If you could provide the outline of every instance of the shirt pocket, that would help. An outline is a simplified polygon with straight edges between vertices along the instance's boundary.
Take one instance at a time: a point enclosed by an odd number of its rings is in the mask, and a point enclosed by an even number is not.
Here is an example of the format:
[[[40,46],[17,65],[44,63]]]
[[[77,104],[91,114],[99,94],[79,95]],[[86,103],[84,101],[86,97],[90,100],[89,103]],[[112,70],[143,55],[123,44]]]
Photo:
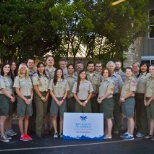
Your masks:
[[[89,91],[89,85],[85,85],[84,88],[85,91]]]

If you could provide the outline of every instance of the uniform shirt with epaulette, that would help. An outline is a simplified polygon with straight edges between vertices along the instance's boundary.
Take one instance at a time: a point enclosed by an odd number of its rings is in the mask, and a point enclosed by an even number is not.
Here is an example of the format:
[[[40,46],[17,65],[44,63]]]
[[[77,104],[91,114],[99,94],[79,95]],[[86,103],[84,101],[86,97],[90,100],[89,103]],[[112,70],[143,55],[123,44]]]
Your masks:
[[[50,71],[46,65],[45,70],[47,77],[48,75],[49,81],[54,78],[54,76],[56,68],[54,67],[53,66],[51,70]]]
[[[72,92],[77,94],[78,98],[81,100],[86,100],[89,94],[89,93],[93,92],[93,88],[91,82],[87,80],[83,81],[85,82],[80,82],[79,88],[79,92],[77,92],[77,82],[75,82],[73,87]]]
[[[152,96],[154,93],[154,77],[151,76],[147,78],[146,90],[145,95],[147,97],[152,97]]]
[[[1,89],[6,89],[9,93],[11,96],[13,93],[13,84],[12,79],[8,76],[4,76],[4,77],[0,75],[0,94],[4,94],[3,93]]]
[[[54,84],[53,79],[52,79],[49,84],[49,88],[47,89],[51,90],[52,90],[52,91],[56,97],[61,98],[59,97],[63,97],[66,92],[69,91],[69,86],[67,80],[63,79],[61,81],[57,81],[56,85]]]
[[[137,88],[136,93],[139,93],[144,94],[146,90],[147,78],[149,78],[150,74],[151,73],[144,72],[146,73],[141,73],[137,79]]]
[[[19,88],[21,93],[25,96],[31,96],[31,91],[33,87],[32,86],[32,82],[30,77],[24,78],[26,77],[21,77],[21,78],[17,76],[15,79],[13,87]]]
[[[121,96],[122,98],[126,96],[127,93],[131,91],[135,92],[137,87],[137,82],[135,78],[133,77],[129,77],[131,78],[126,78],[126,80],[123,86],[122,85]],[[133,97],[135,94],[132,94]]]
[[[33,86],[34,85],[38,86],[39,91],[42,92],[47,92],[48,90],[49,85],[49,81],[47,77],[44,75],[40,75],[40,76],[36,73],[35,73],[32,78],[33,82]]]
[[[74,83],[77,81],[77,76],[73,75],[75,74],[71,75],[68,74],[67,78],[66,79],[68,83],[70,90],[68,91],[68,95],[72,97],[73,95],[72,91]]]
[[[104,96],[106,94],[111,94],[106,98],[111,98],[113,95],[114,88],[114,84],[113,80],[110,79],[112,78],[109,78],[105,80],[104,78],[100,85],[99,89],[99,93],[98,98],[100,98]]]
[[[101,82],[101,76],[100,75],[95,73],[96,72],[91,73],[87,71],[86,73],[87,75],[87,80],[90,81],[93,87],[93,93],[98,94],[100,82]]]

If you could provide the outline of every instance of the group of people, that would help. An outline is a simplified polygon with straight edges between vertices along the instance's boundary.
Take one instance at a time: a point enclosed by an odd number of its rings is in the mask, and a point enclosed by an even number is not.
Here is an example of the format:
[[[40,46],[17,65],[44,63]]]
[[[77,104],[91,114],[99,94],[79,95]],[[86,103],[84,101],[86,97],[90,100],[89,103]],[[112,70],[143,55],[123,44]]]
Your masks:
[[[1,135],[0,140],[4,142],[9,142],[12,137],[18,133],[13,131],[11,127],[13,113],[16,111],[19,118],[20,141],[29,141],[33,139],[29,136],[28,131],[34,129],[38,139],[43,139],[45,134],[50,129],[54,129],[54,138],[63,138],[63,118],[64,112],[94,113],[104,113],[105,125],[104,139],[112,139],[112,133],[118,134],[123,126],[123,115],[127,116],[127,132],[119,136],[125,140],[134,140],[134,128],[137,127],[137,132],[136,137],[150,138],[154,142],[153,132],[154,134],[154,66],[149,66],[146,62],[138,63],[134,63],[131,67],[127,67],[125,73],[121,69],[121,62],[119,61],[114,62],[110,61],[106,64],[106,68],[102,69],[102,65],[101,62],[97,62],[89,61],[86,66],[80,61],[76,63],[76,67],[75,69],[72,63],[67,65],[67,61],[64,59],[59,60],[59,68],[54,68],[54,58],[51,56],[47,56],[45,64],[39,61],[35,69],[33,59],[28,59],[27,63],[21,63],[17,68],[17,64],[14,60],[9,63],[4,63],[1,68],[0,83],[0,133]],[[148,128],[148,118],[150,121],[150,128]]]

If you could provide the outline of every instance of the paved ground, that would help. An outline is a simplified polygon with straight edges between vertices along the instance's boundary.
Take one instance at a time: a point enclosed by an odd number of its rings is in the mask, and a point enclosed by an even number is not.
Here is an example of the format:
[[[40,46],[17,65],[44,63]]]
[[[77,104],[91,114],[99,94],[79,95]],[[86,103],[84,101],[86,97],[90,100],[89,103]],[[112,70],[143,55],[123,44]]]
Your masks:
[[[132,141],[125,141],[120,138],[119,135],[114,135],[112,140],[98,141],[82,141],[72,140],[68,141],[60,139],[53,139],[52,135],[45,136],[47,137],[42,140],[38,140],[35,135],[32,135],[33,139],[32,141],[24,142],[19,140],[19,135],[18,135],[12,139],[10,143],[6,143],[0,142],[0,153],[5,154],[11,153],[12,154],[36,154],[34,153],[43,154],[50,154],[48,153],[57,154],[102,154],[100,153],[107,154],[154,154],[154,143],[149,140],[140,139],[136,139]],[[14,129],[19,132],[17,125],[16,126],[15,124]]]

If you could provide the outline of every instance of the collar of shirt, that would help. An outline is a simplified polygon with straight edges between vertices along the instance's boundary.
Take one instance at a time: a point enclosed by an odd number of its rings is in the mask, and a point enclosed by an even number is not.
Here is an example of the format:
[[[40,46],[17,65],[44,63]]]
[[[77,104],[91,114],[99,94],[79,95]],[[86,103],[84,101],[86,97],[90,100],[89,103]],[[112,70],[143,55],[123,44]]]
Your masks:
[[[69,77],[75,78],[74,77],[76,76],[74,74],[70,75],[69,73],[68,76]]]
[[[130,80],[134,77],[126,77],[126,80]]]

